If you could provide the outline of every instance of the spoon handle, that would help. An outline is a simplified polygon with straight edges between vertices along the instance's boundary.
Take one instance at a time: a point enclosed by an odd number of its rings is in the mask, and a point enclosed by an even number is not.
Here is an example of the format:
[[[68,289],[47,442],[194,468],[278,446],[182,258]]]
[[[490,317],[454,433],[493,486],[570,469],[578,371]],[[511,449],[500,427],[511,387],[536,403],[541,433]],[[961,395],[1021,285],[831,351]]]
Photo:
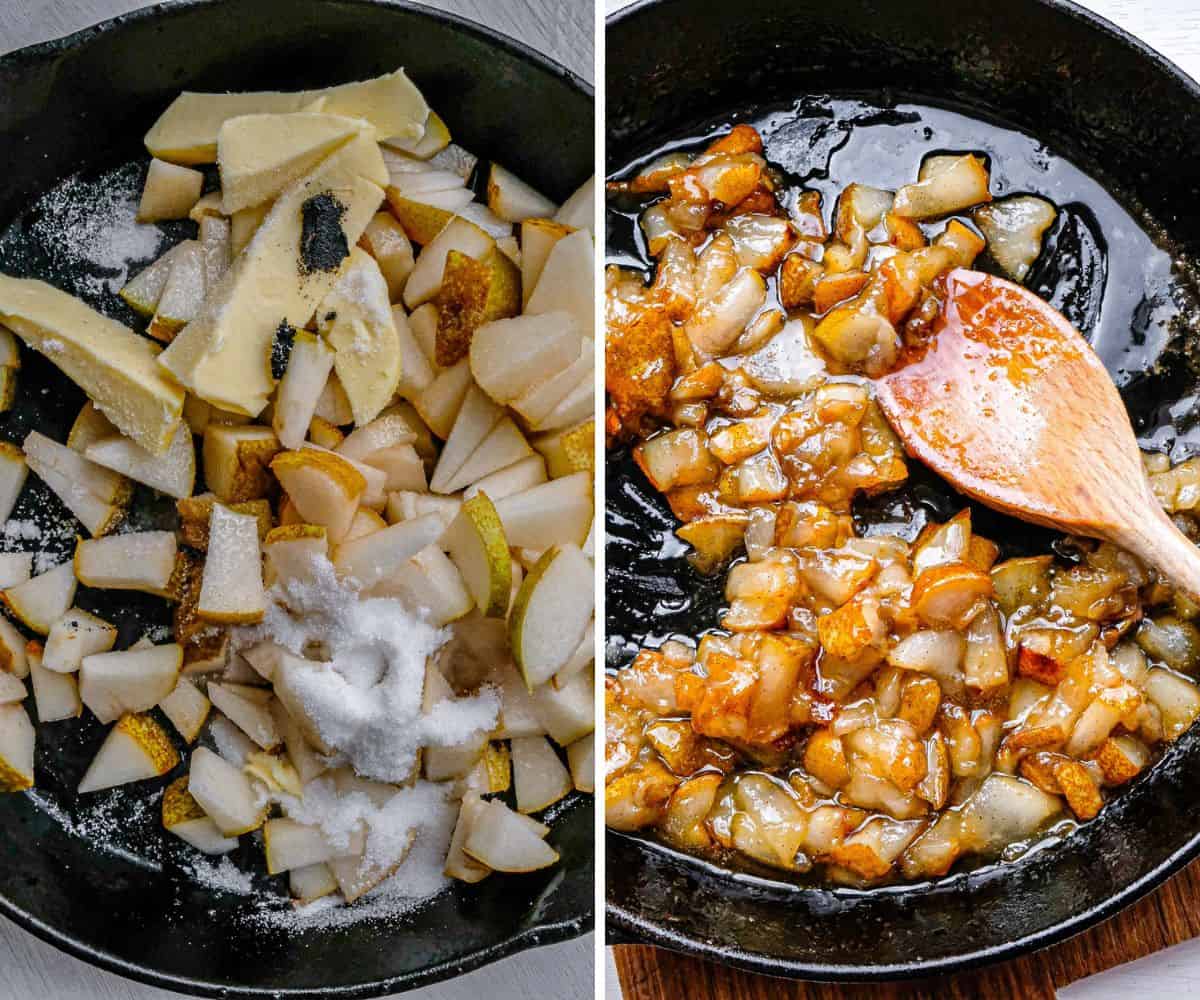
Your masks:
[[[1153,500],[1145,506],[1146,517],[1130,518],[1130,522],[1112,532],[1112,541],[1133,553],[1157,570],[1178,589],[1184,592],[1194,601],[1200,602],[1200,548],[1183,534]]]

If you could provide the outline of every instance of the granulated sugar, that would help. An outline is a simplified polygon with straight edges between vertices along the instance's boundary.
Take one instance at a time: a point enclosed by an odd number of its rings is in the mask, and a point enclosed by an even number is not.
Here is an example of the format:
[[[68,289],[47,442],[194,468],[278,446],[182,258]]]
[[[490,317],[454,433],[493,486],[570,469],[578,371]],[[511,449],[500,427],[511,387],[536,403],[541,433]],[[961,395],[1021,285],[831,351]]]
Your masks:
[[[70,274],[82,294],[118,291],[129,280],[129,263],[144,261],[155,255],[164,236],[156,226],[136,222],[143,170],[135,162],[93,177],[71,177],[43,196],[33,207],[30,233],[45,249],[63,273]]]
[[[198,883],[217,890],[238,895],[252,895],[255,891],[251,875],[239,869],[227,856],[215,862],[202,856],[186,862],[183,867]]]

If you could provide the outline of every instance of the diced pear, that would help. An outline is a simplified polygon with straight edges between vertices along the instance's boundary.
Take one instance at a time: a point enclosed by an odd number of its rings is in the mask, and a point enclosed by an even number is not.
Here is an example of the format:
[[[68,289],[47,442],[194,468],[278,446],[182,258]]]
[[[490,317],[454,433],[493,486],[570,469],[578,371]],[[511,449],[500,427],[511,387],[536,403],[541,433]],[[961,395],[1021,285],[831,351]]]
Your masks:
[[[0,673],[22,679],[28,676],[29,670],[25,639],[5,617],[0,616]]]
[[[423,248],[407,281],[403,295],[403,300],[406,307],[411,310],[435,297],[440,289],[448,253],[453,250],[470,257],[481,259],[494,249],[495,241],[491,236],[469,221],[455,217]]]
[[[594,734],[590,733],[566,747],[567,756],[572,782],[576,790],[593,795],[595,786]]]
[[[445,528],[437,517],[427,516],[397,523],[383,530],[338,546],[333,561],[339,575],[356,581],[365,590],[369,590],[377,584],[391,577],[410,559],[427,546],[437,541]]]
[[[387,594],[399,597],[410,607],[422,610],[437,628],[468,615],[474,606],[474,601],[455,563],[436,545],[430,545],[416,555],[397,571],[386,584]]]
[[[275,694],[308,743],[316,750],[327,756],[335,751],[321,736],[319,728],[308,709],[303,690],[303,684],[313,671],[328,669],[326,665],[300,658],[289,653],[282,653],[276,666],[273,683]],[[286,729],[281,729],[286,735]]]
[[[497,470],[478,480],[464,491],[464,496],[468,498],[478,492],[485,492],[495,501],[546,482],[547,478],[545,464],[541,456],[537,454],[530,454],[507,466]]]
[[[23,445],[27,461],[34,472],[46,480],[45,472],[57,472],[75,488],[72,492],[85,491],[103,503],[121,506],[127,503],[131,494],[131,486],[125,477],[88,460],[68,446],[56,442],[37,431],[30,431],[26,437]],[[54,488],[48,480],[47,484]]]
[[[502,419],[504,412],[490,397],[473,384],[468,389],[437,463],[430,481],[430,488],[435,492],[445,494],[455,492],[457,488],[449,485],[464,464]]]
[[[247,115],[295,113],[319,104],[322,113],[368,120],[380,137],[416,141],[424,134],[424,123],[430,112],[419,92],[401,69],[373,79],[317,90],[294,92],[202,93],[182,92],[157,120],[145,137],[145,145],[152,155],[178,163],[195,164],[216,162],[221,127],[229,119]]]
[[[184,775],[172,782],[164,791],[162,807],[162,820],[164,828],[201,852],[210,855],[218,855],[230,852],[238,846],[238,841],[234,838],[225,837],[200,807],[188,790],[188,777]]]
[[[497,687],[500,693],[501,707],[499,724],[492,737],[496,739],[507,739],[546,734],[547,730],[536,713],[532,697],[517,668],[507,659],[494,664],[487,680]]]
[[[42,635],[47,635],[53,623],[63,616],[74,600],[76,588],[76,577],[71,563],[64,563],[23,583],[19,584],[0,593],[0,597],[11,613],[25,626]]]
[[[321,863],[289,870],[289,891],[296,904],[302,906],[330,895],[338,891],[338,882],[327,864]]]
[[[119,295],[133,310],[146,317],[150,317],[154,315],[165,288],[174,263],[187,249],[190,241],[185,240],[169,249],[156,260],[144,268],[121,289]]]
[[[312,198],[335,191],[344,210],[339,223],[349,247],[354,245],[381,201],[382,191],[371,178],[384,170],[377,146],[360,134],[332,154],[314,171],[281,194],[251,240],[210,295],[200,316],[183,329],[161,356],[158,362],[189,390],[221,408],[253,416],[263,411],[274,385],[270,363],[271,350],[281,321],[301,329],[338,279],[341,266],[326,270],[305,267],[302,244],[303,206]]]
[[[345,434],[337,427],[318,416],[314,415],[308,429],[309,438],[311,442],[326,450],[335,450],[345,440]]]
[[[307,783],[325,772],[327,767],[322,758],[313,748],[305,737],[300,727],[284,707],[278,698],[269,705],[275,723],[285,747],[288,758],[303,783]]]
[[[221,217],[221,193],[218,189],[203,195],[189,213],[189,218],[199,225],[204,218]]]
[[[316,411],[317,404],[334,364],[334,352],[322,339],[308,331],[301,330],[296,333],[287,367],[277,389],[272,420],[272,425],[283,448],[298,449],[305,439]]]
[[[82,455],[88,446],[97,441],[114,436],[120,433],[114,424],[97,409],[89,399],[80,410],[68,434],[66,443],[68,447]]]
[[[429,745],[423,748],[422,765],[426,781],[443,781],[464,776],[470,771],[481,757],[487,744],[487,732],[480,731],[471,734],[464,740],[449,746]],[[425,715],[435,714],[439,703],[454,700],[455,696],[453,689],[431,660],[427,665],[422,700],[422,709]]]
[[[403,861],[415,838],[415,830],[410,830],[399,843],[388,841],[389,853],[386,860],[375,860],[363,854],[330,860],[327,864],[337,880],[339,888],[347,904],[353,903],[393,874]]]
[[[547,420],[560,404],[585,381],[590,384],[594,369],[594,347],[590,341],[584,341],[581,353],[571,365],[541,382],[530,387],[510,404],[529,427],[537,427]]]
[[[108,536],[100,539],[81,540],[77,543],[74,560],[75,576],[85,586],[115,590],[138,590],[164,597],[174,596],[172,582],[176,566],[177,547],[175,534],[171,531],[150,531]]]
[[[558,860],[558,853],[543,841],[546,828],[540,824],[526,822],[527,818],[513,811],[498,800],[489,800],[473,817],[462,849],[466,854],[492,869],[507,872],[529,872],[550,866]]]
[[[478,794],[469,793],[463,797],[458,818],[448,851],[443,871],[446,876],[471,884],[478,883],[492,873],[490,868],[467,855],[463,849],[474,818],[485,805],[484,801]]]
[[[387,518],[390,524],[429,514],[436,515],[447,528],[461,508],[462,496],[442,496],[412,491],[398,491],[390,494],[387,509]]]
[[[552,683],[557,687],[562,687],[573,674],[594,663],[595,656],[594,641],[594,619],[588,625],[577,647],[568,660],[552,679]]]
[[[231,216],[231,252],[235,257],[244,250],[260,227],[273,206],[270,201],[262,204],[237,211]]]
[[[8,705],[23,702],[28,696],[28,692],[22,679],[13,674],[0,669],[0,705]]]
[[[76,679],[73,675],[55,672],[43,666],[41,644],[34,642],[27,644],[27,658],[39,722],[44,723],[79,717],[82,711],[82,704]]]
[[[560,543],[579,544],[587,534],[592,518],[591,478],[588,473],[575,473],[531,488],[496,501],[496,509],[501,518],[510,546],[537,549]]]
[[[447,253],[441,286],[437,295],[438,321],[435,343],[435,362],[442,367],[447,367],[467,356],[473,334],[485,322],[515,316],[520,310],[520,275],[516,267],[506,256],[494,248],[479,260],[453,249]]]
[[[99,498],[58,470],[31,460],[30,466],[51,490],[92,536],[99,537],[112,530],[121,522],[125,512],[124,499],[120,504],[110,503]]]
[[[271,750],[280,744],[280,738],[269,707],[272,697],[271,690],[232,683],[209,683],[208,695],[213,705],[218,709],[264,750]]]
[[[203,259],[204,285],[206,291],[215,288],[228,269],[232,261],[232,229],[230,220],[218,215],[206,215],[199,220],[201,250]]]
[[[517,399],[528,390],[568,367],[580,357],[583,343],[576,321],[566,312],[558,312],[535,316],[525,315],[485,324],[476,330],[471,342],[470,361],[472,374],[480,387],[499,403],[507,403]]]
[[[343,538],[350,525],[366,486],[365,478],[350,462],[330,452],[304,449],[279,453],[272,462],[271,468],[305,522],[325,526],[330,542],[337,543]]]
[[[205,281],[205,258],[201,244],[193,239],[179,244],[179,252],[173,259],[170,272],[147,331],[151,337],[168,344],[182,328],[200,313],[207,291]]]
[[[181,499],[175,504],[180,517],[179,536],[183,544],[202,551],[207,551],[212,509],[220,501],[213,493],[207,493]],[[260,539],[264,539],[274,526],[274,521],[270,501],[265,498],[225,504],[229,509],[237,513],[255,516],[258,523],[258,532]]]
[[[156,455],[166,451],[181,417],[184,392],[157,364],[158,347],[126,327],[95,312],[79,300],[40,281],[0,276],[0,320],[28,345],[44,354],[86,393],[117,428]]]
[[[209,489],[224,502],[244,501],[266,496],[272,485],[269,467],[280,450],[280,443],[272,429],[256,425],[237,426],[210,424],[205,430],[203,444],[204,476]]]
[[[18,381],[16,368],[6,366],[0,368],[0,412],[7,412],[12,409],[16,397],[17,385]]]
[[[503,528],[491,499],[484,493],[479,493],[463,503],[460,513],[447,529],[441,543],[455,563],[482,613],[492,617],[503,617],[508,610],[512,579],[511,560]]]
[[[266,807],[258,804],[258,797],[249,779],[240,769],[205,747],[198,747],[193,751],[188,779],[188,790],[200,807],[214,822],[225,837],[236,837],[259,828],[266,818]]]
[[[434,111],[430,110],[424,122],[423,129],[418,137],[391,136],[384,140],[388,144],[419,160],[427,160],[447,147],[451,139],[450,132],[442,119]]]
[[[177,499],[190,497],[194,488],[196,471],[195,448],[190,428],[181,422],[165,455],[155,456],[130,439],[118,436],[95,442],[85,449],[84,454],[88,460]]]
[[[453,207],[443,207],[437,204],[429,204],[425,201],[406,198],[393,186],[389,185],[386,190],[388,204],[409,239],[422,246],[430,244],[455,216],[457,210]]]
[[[387,474],[382,470],[365,462],[331,452],[327,452],[348,465],[363,477],[364,487],[359,503],[363,506],[378,511],[386,507],[386,492]],[[301,447],[301,451],[325,451],[311,442],[305,442]]]
[[[466,487],[532,454],[532,450],[525,438],[510,417],[504,417],[478,446],[453,477],[447,486],[447,490],[453,492]]]
[[[33,553],[27,552],[0,553],[0,589],[7,589],[29,580],[32,574]]]
[[[545,457],[546,467],[551,477],[557,478],[582,472],[589,473],[594,469],[595,453],[595,424],[593,418],[564,431],[552,432],[533,438],[532,446]]]
[[[341,455],[357,461],[366,461],[374,452],[397,445],[413,444],[416,440],[416,435],[408,418],[396,411],[389,411],[366,425],[359,427],[346,437],[336,450]]]
[[[83,658],[79,672],[80,694],[83,702],[102,723],[112,722],[126,713],[145,712],[157,705],[175,689],[183,659],[183,650],[179,644],[173,643],[140,649],[94,654]]]
[[[525,313],[534,315],[565,311],[572,315],[579,329],[588,340],[594,339],[594,249],[590,232],[581,229],[557,241],[549,253],[537,284],[525,305]]]
[[[409,324],[414,338],[420,347],[422,353],[431,367],[431,372],[436,375],[441,370],[436,361],[436,340],[438,321],[438,311],[435,302],[427,302],[412,312],[409,316]]]
[[[249,515],[238,514],[217,503],[213,508],[209,539],[197,612],[202,619],[208,622],[246,624],[261,621],[266,609],[266,598],[262,576],[262,565],[257,519]]]
[[[375,259],[386,281],[390,300],[395,303],[400,300],[404,285],[414,266],[414,254],[412,244],[404,229],[394,215],[388,211],[379,211],[369,222],[361,238],[360,242]]]
[[[402,197],[411,198],[447,190],[461,190],[465,184],[465,179],[458,173],[445,170],[431,169],[423,171],[409,171],[393,173],[389,170],[391,185]]]
[[[551,216],[556,210],[555,204],[519,178],[498,164],[493,163],[490,170],[487,194],[488,206],[497,216],[511,223],[519,223],[531,218]]]
[[[288,818],[275,818],[267,821],[263,827],[263,842],[268,874],[274,875],[317,864],[321,864],[339,855],[326,838],[319,827],[303,824]]]
[[[164,728],[150,716],[143,714],[125,714],[110,731],[80,782],[77,793],[84,794],[164,775],[178,765],[180,758]]]
[[[24,791],[34,786],[34,755],[36,736],[34,727],[25,708],[19,704],[0,705],[0,793]]]
[[[115,626],[82,609],[76,607],[69,610],[50,627],[41,662],[47,670],[63,673],[73,673],[79,670],[83,657],[110,651],[116,643],[118,632]]]
[[[142,223],[186,218],[200,197],[204,179],[203,174],[199,171],[153,158],[150,163],[136,218]]]
[[[545,684],[534,690],[531,696],[535,716],[553,740],[561,746],[568,746],[594,730],[594,669],[588,668],[572,674],[562,686]]]
[[[196,740],[208,718],[210,709],[210,701],[188,676],[180,676],[173,690],[159,702],[158,707],[166,716],[185,741],[190,744]]]
[[[295,524],[274,529],[268,534],[263,546],[266,562],[265,576],[268,583],[310,580],[314,567],[319,559],[328,556],[328,542],[325,528],[319,525]]]
[[[427,490],[425,464],[413,445],[405,444],[382,449],[371,454],[366,460],[367,464],[384,472],[386,479],[384,489],[389,494],[398,491],[412,491],[421,492]]]
[[[419,415],[436,436],[444,440],[448,438],[472,380],[472,373],[467,358],[457,364],[441,371],[433,381],[412,401]]]
[[[594,606],[594,570],[591,563],[575,545],[550,547],[527,576],[515,600],[509,620],[513,654],[531,690],[544,683],[561,670],[575,651],[592,617]]]
[[[335,426],[342,426],[352,423],[353,415],[349,400],[336,374],[332,373],[327,381],[321,395],[318,399],[315,415]]]
[[[434,370],[423,348],[418,341],[402,305],[397,304],[392,308],[393,320],[398,338],[400,357],[400,375],[396,389],[397,396],[409,400],[414,399],[431,384],[435,376]],[[432,310],[437,307],[427,304]]]
[[[220,171],[223,213],[230,215],[241,209],[272,200],[287,187],[311,171],[327,156],[361,131],[373,129],[363,120],[328,114],[298,111],[284,114],[250,114],[228,119],[223,122],[217,135],[217,163]]]
[[[194,435],[202,435],[210,422],[213,410],[210,404],[189,393],[185,399],[183,414],[183,421],[190,429]]]
[[[595,177],[593,176],[583,183],[560,207],[553,219],[577,229],[589,229],[594,237],[596,199],[595,190]]]
[[[514,738],[511,743],[513,782],[517,807],[520,812],[529,813],[541,811],[559,800],[572,790],[572,782],[569,772],[544,736]]]
[[[386,281],[376,261],[360,247],[354,247],[339,279],[317,309],[318,328],[335,352],[334,367],[349,400],[354,421],[359,426],[369,423],[388,405],[396,390],[401,374],[400,344],[389,299]]]
[[[11,515],[28,474],[28,468],[24,453],[14,445],[7,442],[0,442],[0,522],[6,521]]]

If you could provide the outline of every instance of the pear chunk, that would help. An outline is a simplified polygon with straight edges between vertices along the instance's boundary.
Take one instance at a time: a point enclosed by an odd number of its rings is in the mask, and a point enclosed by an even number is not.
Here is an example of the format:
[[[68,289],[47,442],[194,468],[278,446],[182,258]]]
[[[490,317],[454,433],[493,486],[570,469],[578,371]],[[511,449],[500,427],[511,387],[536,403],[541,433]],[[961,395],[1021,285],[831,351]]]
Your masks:
[[[569,772],[544,736],[514,738],[511,743],[513,783],[518,811],[525,813],[538,812],[558,801],[572,790],[572,782]]]
[[[309,449],[279,453],[271,463],[271,469],[287,493],[303,521],[325,527],[330,542],[339,542],[347,532],[367,485],[362,473],[348,461],[332,453]]]
[[[71,493],[76,494],[82,490],[104,503],[122,506],[129,500],[131,489],[128,480],[123,476],[88,460],[72,449],[49,438],[37,431],[30,431],[24,441],[24,450],[31,468],[54,489],[54,484],[48,480],[46,473],[58,472],[72,487]]]
[[[475,817],[485,804],[484,800],[476,793],[469,793],[463,796],[458,818],[448,851],[443,871],[446,876],[471,884],[479,882],[493,872],[490,868],[467,855],[463,848]]]
[[[592,517],[591,476],[582,472],[547,482],[496,501],[496,507],[511,547],[540,550],[550,545],[562,543],[579,544],[588,532]]]
[[[322,339],[307,331],[297,331],[286,369],[277,389],[272,425],[283,448],[296,449],[304,442],[316,411],[317,404],[334,364],[334,352]]]
[[[186,252],[190,241],[185,240],[171,248],[143,269],[122,288],[119,295],[130,307],[143,316],[150,317],[155,313],[175,261]]]
[[[483,259],[495,246],[495,241],[489,234],[474,224],[462,218],[453,218],[422,250],[407,281],[403,296],[405,306],[411,310],[435,297],[441,287],[448,253],[452,250],[476,259]]]
[[[280,744],[280,738],[269,707],[272,696],[268,689],[251,687],[245,685],[229,683],[222,684],[210,683],[208,687],[208,695],[213,705],[223,713],[262,749],[271,750]]]
[[[157,305],[155,313],[147,329],[149,336],[168,344],[181,329],[199,313],[206,297],[205,260],[202,245],[196,240],[187,240],[180,244],[179,253],[175,256],[165,285]]]
[[[116,427],[89,399],[81,408],[68,434],[66,445],[82,455],[88,446],[94,442],[121,434]]]
[[[567,747],[568,764],[573,784],[576,790],[589,794],[594,794],[595,783],[594,734],[588,734]]]
[[[83,657],[110,651],[116,643],[118,633],[115,626],[78,607],[71,609],[51,625],[41,661],[47,670],[63,673],[73,673],[79,670]]]
[[[34,754],[36,737],[35,730],[24,707],[19,704],[0,705],[0,793],[24,791],[34,786]]]
[[[158,707],[169,720],[183,739],[189,744],[195,741],[208,718],[210,707],[210,701],[199,689],[191,679],[180,675],[171,693],[158,703]]]
[[[29,671],[25,639],[6,617],[0,615],[0,671],[19,679],[27,678]]]
[[[184,391],[157,363],[158,348],[123,325],[99,314],[77,299],[42,282],[0,275],[0,321],[32,348],[44,354],[93,400],[98,408],[126,435],[154,454],[161,454],[168,448],[182,414]]]
[[[345,438],[336,450],[341,456],[358,461],[365,461],[371,455],[383,449],[399,445],[412,444],[418,439],[409,418],[392,409],[369,423],[358,428]]]
[[[469,386],[430,481],[430,488],[437,493],[453,493],[457,488],[450,485],[465,462],[477,449],[501,420],[504,410],[476,386]]]
[[[250,515],[238,514],[217,503],[212,509],[207,557],[205,561],[197,613],[205,622],[248,624],[262,620],[266,607],[257,519]]]
[[[190,430],[186,424],[180,423],[165,454],[157,457],[130,439],[122,436],[111,437],[89,444],[83,453],[87,459],[174,498],[181,499],[192,495],[196,472],[195,448]]]
[[[8,705],[23,702],[29,694],[22,679],[4,670],[0,670],[0,705]]]
[[[0,553],[0,589],[7,589],[29,580],[32,574],[33,553],[27,552],[11,552],[7,553]]]
[[[523,305],[527,304],[534,290],[551,250],[556,243],[573,231],[571,227],[547,218],[530,218],[521,223],[521,269]]]
[[[191,795],[188,789],[188,777],[184,775],[173,782],[164,790],[162,809],[162,820],[164,828],[204,854],[215,855],[225,854],[238,847],[238,840],[224,836]]]
[[[487,192],[488,207],[500,218],[512,223],[518,223],[530,218],[551,216],[556,210],[555,204],[515,175],[498,164],[493,163],[490,170]]]
[[[335,352],[334,368],[350,402],[354,422],[359,426],[369,423],[390,403],[401,375],[401,352],[386,282],[377,262],[361,248],[354,247],[343,273],[317,310],[318,328]]]
[[[464,496],[468,497],[479,492],[485,492],[495,501],[546,482],[547,478],[545,463],[539,454],[530,454],[507,466],[497,470],[477,480],[464,491]]]
[[[435,544],[423,549],[396,572],[384,587],[376,587],[402,599],[410,608],[423,610],[429,621],[439,628],[468,614],[474,606],[474,600],[453,561]]]
[[[444,440],[449,436],[459,410],[471,384],[472,375],[467,358],[457,364],[441,371],[433,381],[413,401],[414,406],[421,418],[435,435]]]
[[[222,213],[231,215],[238,210],[272,200],[286,188],[312,170],[334,150],[370,126],[360,119],[313,112],[294,112],[287,114],[250,114],[228,119],[221,124],[217,139],[217,159],[221,180]]]
[[[186,218],[200,197],[204,178],[200,171],[155,159],[151,160],[136,217],[142,223]]]
[[[506,415],[490,432],[447,484],[447,491],[456,492],[532,454],[532,449],[512,419]]]
[[[569,746],[594,730],[594,708],[595,704],[594,681],[594,668],[589,667],[572,674],[560,687],[551,682],[535,689],[531,696],[533,711],[540,724],[553,740],[561,746]]]
[[[80,692],[83,702],[102,723],[112,722],[125,713],[145,712],[157,705],[175,689],[183,659],[183,648],[177,644],[166,644],[144,648],[95,654],[83,658],[79,674]]]
[[[491,500],[486,493],[480,492],[464,502],[459,514],[446,530],[442,542],[467,584],[477,605],[485,616],[503,617],[508,609],[512,586],[511,558],[502,525]]]
[[[546,827],[510,809],[499,800],[490,800],[474,815],[463,845],[465,853],[493,870],[509,872],[529,872],[555,864],[559,856],[543,839],[547,831]]]
[[[595,187],[595,176],[586,181],[561,205],[554,217],[556,221],[577,229],[586,229],[591,231],[594,238],[596,200]]]
[[[338,883],[328,865],[322,863],[289,870],[289,892],[297,904],[302,906],[330,895],[338,891]]]
[[[354,580],[365,590],[369,590],[377,584],[391,577],[410,559],[427,546],[437,541],[444,530],[441,520],[431,515],[400,522],[385,529],[340,545],[334,556],[334,565],[340,576]]]
[[[53,623],[63,616],[74,600],[76,588],[76,577],[71,563],[64,563],[23,583],[19,584],[0,593],[0,598],[16,618],[27,627],[42,635],[47,635]]]
[[[271,428],[255,425],[227,425],[210,423],[204,432],[203,453],[205,479],[210,490],[225,503],[245,501],[266,496],[272,485],[268,467],[280,449],[280,443]]]
[[[142,714],[128,714],[121,717],[109,733],[84,775],[78,788],[79,795],[164,775],[178,765],[180,759],[165,730],[152,717]]]
[[[495,401],[503,404],[515,400],[528,390],[568,367],[580,357],[583,343],[576,320],[567,312],[552,312],[537,316],[526,315],[487,323],[476,330],[471,342],[470,355],[471,371],[477,383]]]
[[[75,575],[82,584],[100,589],[138,590],[164,597],[173,597],[172,581],[176,566],[177,547],[175,534],[171,531],[151,531],[108,536],[100,539],[80,540],[77,544],[74,561]]]
[[[533,315],[564,311],[572,315],[579,329],[588,340],[594,339],[594,250],[591,235],[587,230],[578,230],[555,243],[546,260],[536,286],[525,305],[525,313]]]
[[[525,578],[514,602],[509,621],[512,652],[531,690],[547,681],[564,667],[575,652],[592,617],[594,606],[594,571],[591,563],[575,545],[563,545],[550,548]]]
[[[339,852],[333,848],[318,827],[303,824],[289,818],[276,818],[267,821],[263,827],[263,839],[268,873],[274,875],[315,864],[323,863],[339,856]]]
[[[0,442],[0,522],[7,521],[11,515],[28,474],[28,468],[24,454],[19,448],[7,442]]]
[[[548,433],[532,440],[533,447],[544,456],[548,472],[554,479],[580,472],[590,472],[594,469],[595,447],[595,424],[593,418],[565,431]]]
[[[28,662],[39,722],[44,723],[79,717],[82,707],[76,678],[71,674],[57,673],[43,667],[40,644],[30,643],[27,649]]]
[[[447,253],[441,286],[437,296],[438,320],[435,343],[435,359],[438,366],[447,367],[467,356],[473,333],[483,323],[516,315],[520,308],[520,275],[515,265],[502,253],[494,249],[478,260],[452,249]]]
[[[404,285],[414,265],[414,254],[412,244],[404,229],[394,215],[388,211],[379,211],[367,225],[360,242],[376,260],[387,284],[389,299],[397,303],[401,298]]]
[[[268,535],[263,546],[266,563],[266,581],[271,584],[310,580],[317,560],[328,555],[328,542],[325,528],[317,525],[305,524],[293,524],[274,529]]]
[[[259,828],[266,818],[266,807],[258,804],[258,797],[251,782],[242,771],[206,747],[198,747],[193,751],[188,779],[188,790],[200,807],[214,822],[224,836],[235,837]]]

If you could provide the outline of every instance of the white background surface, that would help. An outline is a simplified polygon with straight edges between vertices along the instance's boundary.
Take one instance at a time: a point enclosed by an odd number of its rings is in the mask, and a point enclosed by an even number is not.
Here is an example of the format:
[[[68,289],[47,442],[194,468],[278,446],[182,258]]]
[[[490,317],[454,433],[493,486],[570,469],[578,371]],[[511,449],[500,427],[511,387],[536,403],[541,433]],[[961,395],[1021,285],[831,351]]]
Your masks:
[[[1119,968],[1082,980],[1059,992],[1060,1000],[1189,1000],[1200,995],[1200,939],[1195,939]],[[1082,6],[1090,8],[1146,42],[1172,60],[1195,79],[1200,80],[1200,0],[1078,0]],[[621,995],[614,967],[610,956],[606,963],[606,990],[609,1000],[619,1000]],[[610,13],[626,5],[629,0],[605,0]],[[977,3],[1001,3],[1005,0],[972,0]],[[1020,1000],[1016,998],[996,998],[1000,1000]]]
[[[0,917],[0,1000],[164,1000],[180,996],[174,992],[143,986],[92,967],[42,942]],[[593,937],[589,935],[579,940],[529,951],[453,981],[407,994],[425,1000],[582,1000],[593,997]],[[587,80],[593,79],[593,8],[590,0],[423,0],[427,5],[449,10],[502,31],[555,58]],[[0,0],[0,53],[56,37],[148,4],[138,0]]]

